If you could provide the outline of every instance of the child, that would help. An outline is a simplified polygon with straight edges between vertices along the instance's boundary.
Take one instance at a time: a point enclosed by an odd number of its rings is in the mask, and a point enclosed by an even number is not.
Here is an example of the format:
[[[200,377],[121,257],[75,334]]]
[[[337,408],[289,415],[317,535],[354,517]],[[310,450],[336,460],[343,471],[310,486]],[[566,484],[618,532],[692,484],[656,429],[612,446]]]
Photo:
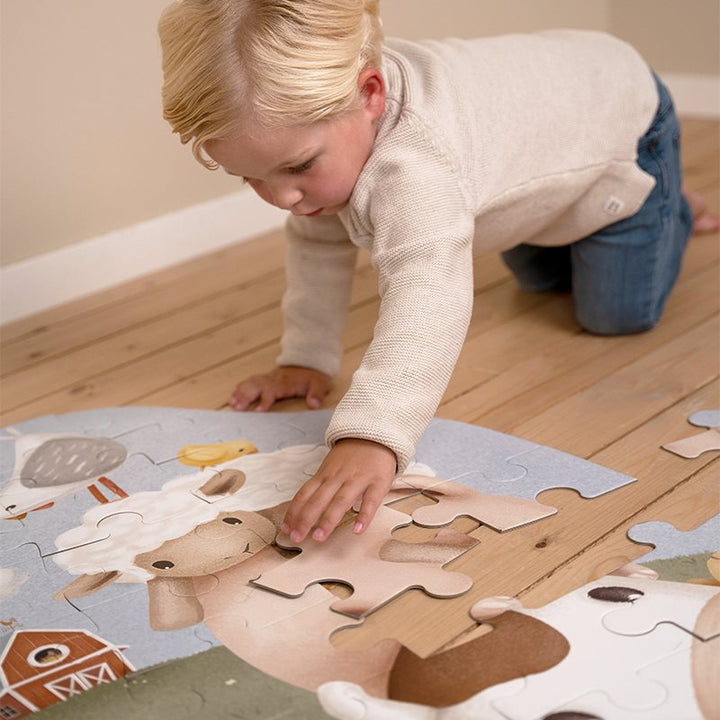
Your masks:
[[[632,47],[605,34],[579,31],[556,31],[468,41],[382,42],[377,0],[179,0],[164,11],[159,27],[163,50],[165,117],[202,164],[242,178],[266,201],[292,212],[288,220],[287,289],[283,304],[285,326],[277,369],[239,383],[230,402],[237,409],[267,410],[281,397],[304,396],[309,407],[319,407],[341,362],[341,340],[358,246],[367,248],[379,273],[380,311],[373,339],[330,423],[326,438],[332,448],[321,468],[294,497],[282,528],[298,543],[308,535],[324,541],[357,499],[362,501],[353,530],[364,532],[397,473],[406,467],[445,390],[465,336],[473,304],[472,249],[497,248],[525,290],[572,289],[576,318],[590,333],[633,334],[655,326],[676,278],[694,219],[681,190],[678,122],[667,91]]]

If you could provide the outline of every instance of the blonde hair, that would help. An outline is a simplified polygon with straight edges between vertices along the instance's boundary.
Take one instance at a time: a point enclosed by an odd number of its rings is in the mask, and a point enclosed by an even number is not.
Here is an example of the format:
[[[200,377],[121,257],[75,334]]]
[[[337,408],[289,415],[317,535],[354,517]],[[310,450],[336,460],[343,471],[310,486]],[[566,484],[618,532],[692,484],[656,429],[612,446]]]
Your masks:
[[[184,144],[192,141],[193,154],[200,163],[213,170],[216,166],[202,154],[203,144],[209,140],[229,136],[250,119],[266,126],[310,123],[338,116],[353,106],[357,99],[359,74],[368,67],[380,68],[382,35],[379,13],[379,0],[177,0],[163,11],[158,28],[162,47],[164,82],[162,90],[164,116]]]

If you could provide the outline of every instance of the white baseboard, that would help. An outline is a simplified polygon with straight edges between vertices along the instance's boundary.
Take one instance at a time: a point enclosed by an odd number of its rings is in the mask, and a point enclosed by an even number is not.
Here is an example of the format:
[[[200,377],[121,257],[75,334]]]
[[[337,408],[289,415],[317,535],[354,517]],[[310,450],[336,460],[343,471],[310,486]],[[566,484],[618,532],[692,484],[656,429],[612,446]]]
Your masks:
[[[286,214],[262,202],[251,192],[246,190],[125,228],[54,251],[0,268],[0,323],[6,323],[104,289],[280,227]],[[680,115],[720,118],[720,80],[718,76],[661,73],[672,94]]]
[[[0,268],[0,323],[7,323],[181,262],[281,227],[286,213],[265,203],[249,190],[239,192],[168,214]]]
[[[720,76],[684,74],[660,73],[662,79],[672,94],[677,111],[680,115],[688,117],[702,117],[720,119]]]

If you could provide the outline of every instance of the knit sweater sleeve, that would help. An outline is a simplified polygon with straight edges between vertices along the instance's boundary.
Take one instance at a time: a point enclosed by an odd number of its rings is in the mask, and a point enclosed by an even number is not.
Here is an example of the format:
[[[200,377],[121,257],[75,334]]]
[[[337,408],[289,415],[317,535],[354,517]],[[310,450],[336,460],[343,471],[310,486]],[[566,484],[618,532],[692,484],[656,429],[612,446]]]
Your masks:
[[[284,327],[278,364],[310,367],[332,375],[337,374],[342,356],[342,340],[358,248],[350,242],[347,232],[337,216],[311,218],[290,216],[286,224],[287,249],[286,266],[287,285],[282,304]]]
[[[379,273],[380,312],[372,340],[345,396],[340,400],[325,436],[330,446],[342,438],[353,437],[375,441],[394,450],[401,473],[414,455],[416,444],[432,418],[446,388],[464,340],[472,310],[473,294],[472,259],[473,218],[449,158],[431,147],[415,147],[412,137],[406,145],[400,137],[389,158],[371,163],[365,174],[374,180],[360,181],[355,190],[355,230],[366,235],[355,241],[370,248],[372,261]]]

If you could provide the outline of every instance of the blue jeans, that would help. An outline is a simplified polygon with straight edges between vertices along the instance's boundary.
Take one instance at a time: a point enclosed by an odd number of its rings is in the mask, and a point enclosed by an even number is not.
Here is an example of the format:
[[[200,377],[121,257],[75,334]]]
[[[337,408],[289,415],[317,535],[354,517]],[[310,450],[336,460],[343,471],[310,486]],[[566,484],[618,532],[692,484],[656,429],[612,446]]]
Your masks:
[[[635,215],[603,228],[592,235],[566,246],[548,248],[522,244],[502,254],[502,258],[515,275],[521,288],[528,291],[572,290],[575,315],[582,327],[592,333],[607,335],[631,334],[649,330],[659,322],[667,298],[677,279],[687,241],[692,232],[692,213],[681,192],[680,131],[672,100],[665,86],[656,77],[659,93],[658,111],[650,128],[638,143],[638,166],[656,178],[656,185],[641,208]]]

